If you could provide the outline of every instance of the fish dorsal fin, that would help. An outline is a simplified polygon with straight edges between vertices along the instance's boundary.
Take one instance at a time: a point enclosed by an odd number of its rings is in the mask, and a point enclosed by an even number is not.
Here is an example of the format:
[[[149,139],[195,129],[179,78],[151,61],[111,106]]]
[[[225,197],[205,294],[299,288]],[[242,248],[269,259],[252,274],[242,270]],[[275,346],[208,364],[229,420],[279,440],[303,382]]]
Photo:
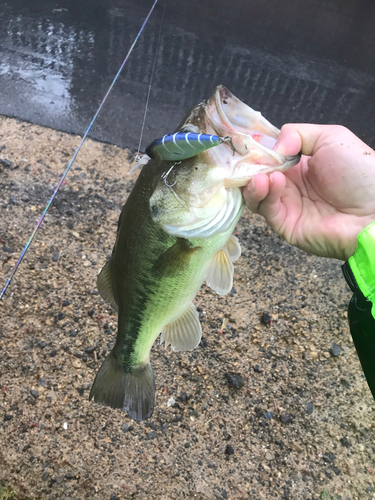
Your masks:
[[[233,274],[234,270],[232,262],[226,251],[223,249],[216,253],[208,268],[208,272],[207,276],[205,280],[207,285],[215,291],[220,295],[225,295],[232,289],[233,285]]]
[[[165,342],[166,348],[170,343],[174,351],[181,351],[192,350],[196,348],[201,340],[202,332],[201,325],[199,319],[199,315],[193,303],[191,303],[181,316],[176,320],[165,327],[161,334],[160,343]]]
[[[111,260],[109,260],[102,269],[99,274],[97,280],[97,287],[100,294],[103,299],[108,303],[118,312],[118,306],[114,296],[111,277]]]
[[[240,256],[241,254],[241,248],[237,237],[233,235],[231,235],[226,245],[225,244],[225,249],[227,250],[229,257],[232,262],[236,261]]]

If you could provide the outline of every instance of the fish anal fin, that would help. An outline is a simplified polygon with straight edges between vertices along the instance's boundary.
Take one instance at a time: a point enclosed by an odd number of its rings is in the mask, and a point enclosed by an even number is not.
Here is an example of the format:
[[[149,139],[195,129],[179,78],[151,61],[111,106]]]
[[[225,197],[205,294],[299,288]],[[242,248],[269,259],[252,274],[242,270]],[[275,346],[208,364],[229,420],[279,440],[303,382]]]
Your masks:
[[[196,348],[201,340],[202,332],[201,325],[199,319],[199,315],[193,303],[191,303],[180,317],[172,323],[166,326],[161,334],[160,343],[166,342],[165,343],[167,347],[170,343],[174,351],[181,351],[192,350]]]
[[[233,285],[233,274],[234,270],[232,262],[227,252],[223,249],[216,253],[214,257],[209,266],[207,275],[205,280],[207,285],[215,291],[220,295],[225,295],[232,289]]]
[[[102,269],[99,274],[97,280],[97,287],[100,294],[103,299],[108,303],[118,312],[118,306],[115,299],[113,291],[111,275],[111,260],[109,260]]]
[[[189,246],[188,240],[183,239],[179,238],[177,242],[173,245],[165,252],[161,255],[154,265],[155,271],[166,276],[172,276],[179,273],[183,268],[187,261],[191,258],[194,253],[200,249],[200,247],[195,247]]]
[[[152,369],[149,363],[141,364],[133,367],[131,371],[126,371],[124,367],[116,357],[112,350],[103,363],[97,374],[90,392],[89,400],[93,400],[97,403],[120,409],[127,412],[128,416],[137,421],[141,421],[150,417],[153,412],[155,401],[155,384]]]

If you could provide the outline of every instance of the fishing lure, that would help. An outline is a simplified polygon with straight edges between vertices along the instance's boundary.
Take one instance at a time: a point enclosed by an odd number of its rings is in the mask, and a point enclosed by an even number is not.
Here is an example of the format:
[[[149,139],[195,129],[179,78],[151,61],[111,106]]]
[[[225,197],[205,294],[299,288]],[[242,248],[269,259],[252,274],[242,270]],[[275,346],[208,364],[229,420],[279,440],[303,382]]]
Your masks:
[[[228,142],[235,153],[235,150],[230,136],[222,137],[202,133],[184,132],[177,132],[173,134],[167,134],[160,138],[153,141],[146,149],[146,153],[150,158],[155,159],[171,161],[182,160],[192,157],[208,149],[219,145],[225,142]]]

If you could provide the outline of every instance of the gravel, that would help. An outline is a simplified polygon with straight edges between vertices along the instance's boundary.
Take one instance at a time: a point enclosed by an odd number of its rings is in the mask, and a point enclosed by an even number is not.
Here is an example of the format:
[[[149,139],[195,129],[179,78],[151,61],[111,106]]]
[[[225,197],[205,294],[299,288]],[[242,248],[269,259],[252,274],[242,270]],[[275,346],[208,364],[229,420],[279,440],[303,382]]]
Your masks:
[[[374,484],[375,405],[363,375],[349,332],[346,311],[351,294],[341,276],[340,263],[308,255],[287,245],[266,226],[260,217],[245,212],[236,230],[243,251],[235,266],[234,291],[222,298],[204,285],[195,300],[202,321],[203,339],[193,352],[179,353],[155,344],[151,352],[156,388],[156,406],[151,420],[139,423],[129,419],[124,412],[89,402],[90,389],[100,365],[114,344],[118,316],[96,293],[96,276],[113,249],[119,212],[138,173],[129,176],[128,150],[88,140],[48,213],[41,232],[29,250],[1,304],[0,367],[0,482],[20,491],[19,499],[120,499],[158,498],[208,500],[217,498],[267,500],[357,499],[371,500]],[[80,138],[0,116],[0,132],[8,160],[15,166],[27,157],[29,169],[2,168],[0,183],[0,256],[4,282],[62,173],[62,160],[67,163]],[[23,193],[30,199],[21,203]]]
[[[243,376],[239,374],[227,373],[226,376],[229,386],[230,386],[236,389],[241,389],[244,385],[245,382]]]

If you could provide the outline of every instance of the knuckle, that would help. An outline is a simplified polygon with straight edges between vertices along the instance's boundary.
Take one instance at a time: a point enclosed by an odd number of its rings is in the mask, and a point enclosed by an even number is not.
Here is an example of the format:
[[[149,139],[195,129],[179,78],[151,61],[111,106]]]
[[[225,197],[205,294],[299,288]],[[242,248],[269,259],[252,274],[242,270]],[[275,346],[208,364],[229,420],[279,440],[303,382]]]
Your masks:
[[[295,130],[295,125],[291,124],[292,123],[288,123],[283,125],[282,126],[280,130],[280,135],[286,135],[290,133]]]
[[[333,125],[332,128],[332,132],[333,132],[338,135],[342,136],[351,135],[353,134],[348,128],[342,125]]]

